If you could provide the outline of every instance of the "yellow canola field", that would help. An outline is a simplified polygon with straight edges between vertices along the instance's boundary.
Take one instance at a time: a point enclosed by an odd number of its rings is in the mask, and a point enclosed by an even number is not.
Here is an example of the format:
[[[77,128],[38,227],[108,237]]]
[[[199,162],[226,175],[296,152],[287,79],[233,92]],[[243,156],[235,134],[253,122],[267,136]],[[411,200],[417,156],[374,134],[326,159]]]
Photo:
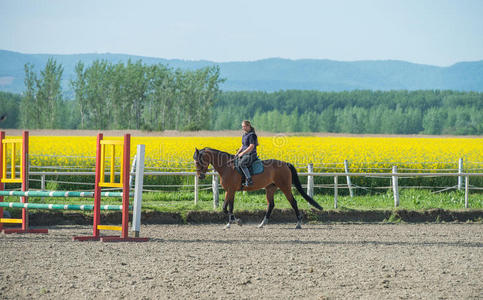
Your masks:
[[[274,137],[259,137],[258,153],[261,159],[272,158],[290,162],[300,169],[305,169],[308,163],[313,163],[316,171],[329,172],[343,169],[343,160],[348,160],[352,172],[385,172],[395,164],[401,169],[413,169],[423,171],[441,169],[457,169],[458,159],[463,157],[465,169],[481,172],[483,164],[483,138],[456,138],[354,137],[312,137],[276,136]],[[195,148],[209,147],[228,152],[233,153],[240,147],[241,137],[133,137],[131,143],[131,158],[135,153],[137,144],[146,144],[146,167],[161,170],[194,170],[193,155]],[[92,168],[94,164],[96,137],[30,136],[30,156],[31,166],[68,166],[76,168]],[[105,139],[122,139],[122,137],[111,138],[106,136]],[[119,151],[116,156],[121,156]]]

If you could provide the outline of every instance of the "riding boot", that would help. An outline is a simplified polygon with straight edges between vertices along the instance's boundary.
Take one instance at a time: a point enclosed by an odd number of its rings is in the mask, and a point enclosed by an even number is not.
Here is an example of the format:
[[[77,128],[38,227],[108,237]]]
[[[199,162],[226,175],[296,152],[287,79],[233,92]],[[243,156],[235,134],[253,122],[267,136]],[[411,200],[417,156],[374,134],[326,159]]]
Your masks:
[[[242,170],[245,176],[246,180],[245,186],[253,185],[253,182],[250,175],[248,168],[245,166],[241,166],[241,170]]]

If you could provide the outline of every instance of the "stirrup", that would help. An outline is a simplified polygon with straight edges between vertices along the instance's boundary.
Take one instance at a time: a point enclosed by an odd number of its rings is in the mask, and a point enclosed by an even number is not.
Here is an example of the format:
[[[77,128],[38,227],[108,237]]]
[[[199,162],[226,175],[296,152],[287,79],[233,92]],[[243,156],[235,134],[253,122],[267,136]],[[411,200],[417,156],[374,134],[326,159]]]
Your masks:
[[[249,179],[247,179],[243,185],[247,187],[253,185],[253,182],[251,178]]]

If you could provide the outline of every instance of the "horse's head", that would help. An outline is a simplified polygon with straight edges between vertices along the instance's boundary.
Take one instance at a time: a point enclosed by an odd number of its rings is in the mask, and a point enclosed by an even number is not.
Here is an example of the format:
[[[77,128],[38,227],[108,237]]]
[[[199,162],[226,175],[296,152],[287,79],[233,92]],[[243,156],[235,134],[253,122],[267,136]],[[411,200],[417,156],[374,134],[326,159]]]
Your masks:
[[[196,149],[193,157],[195,162],[197,175],[199,179],[204,179],[209,165],[209,162],[207,161],[207,157],[208,156],[204,155],[204,150],[199,150],[195,148]]]

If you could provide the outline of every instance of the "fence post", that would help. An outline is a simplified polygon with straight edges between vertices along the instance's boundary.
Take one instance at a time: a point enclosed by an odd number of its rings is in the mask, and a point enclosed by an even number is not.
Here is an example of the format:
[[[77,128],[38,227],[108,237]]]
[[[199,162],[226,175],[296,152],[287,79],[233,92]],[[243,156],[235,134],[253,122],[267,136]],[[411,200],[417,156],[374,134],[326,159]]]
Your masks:
[[[346,180],[347,178],[347,183],[351,199],[352,197],[353,199],[353,193],[351,181],[350,176],[347,174],[349,173],[348,162],[347,160],[344,160],[344,165],[345,173],[347,173]]]
[[[334,208],[336,209],[338,206],[338,176],[334,176]]]
[[[142,204],[141,206],[142,200],[144,172],[144,169],[145,145],[141,144],[137,144],[137,153],[135,157],[135,164],[133,161],[133,166],[135,166],[135,177],[134,198],[133,215],[132,228],[135,234],[135,237],[139,237],[140,229],[141,216]],[[129,182],[132,184],[132,175]]]
[[[458,164],[458,172],[459,174],[463,173],[463,160],[464,159],[460,158]],[[462,188],[463,177],[462,176],[458,176],[458,190],[461,190]]]
[[[218,175],[215,173],[212,178],[212,182],[213,198],[213,208],[216,209],[219,205],[219,197],[218,180]]]
[[[133,161],[131,167],[129,178],[129,186],[132,187],[133,187],[134,176],[131,174],[136,171],[137,156],[137,152],[133,159]],[[136,149],[139,150],[139,148]]]
[[[194,178],[195,178],[194,181],[194,191],[195,195],[194,196],[194,204],[197,205],[198,199],[199,187],[199,183],[198,176],[195,175]]]
[[[469,175],[465,176],[465,208],[468,208],[469,189],[469,176],[467,176]]]
[[[41,175],[41,190],[44,191],[45,191],[45,175]]]
[[[314,187],[314,179],[313,175],[308,175],[307,180],[307,194],[311,197],[313,197]],[[309,173],[313,173],[313,163],[309,163],[308,166],[308,171]]]
[[[399,199],[398,180],[398,176],[392,176],[392,182],[394,198],[394,203],[395,207],[398,207],[399,205]],[[393,166],[392,171],[393,174],[397,174],[397,166]]]

